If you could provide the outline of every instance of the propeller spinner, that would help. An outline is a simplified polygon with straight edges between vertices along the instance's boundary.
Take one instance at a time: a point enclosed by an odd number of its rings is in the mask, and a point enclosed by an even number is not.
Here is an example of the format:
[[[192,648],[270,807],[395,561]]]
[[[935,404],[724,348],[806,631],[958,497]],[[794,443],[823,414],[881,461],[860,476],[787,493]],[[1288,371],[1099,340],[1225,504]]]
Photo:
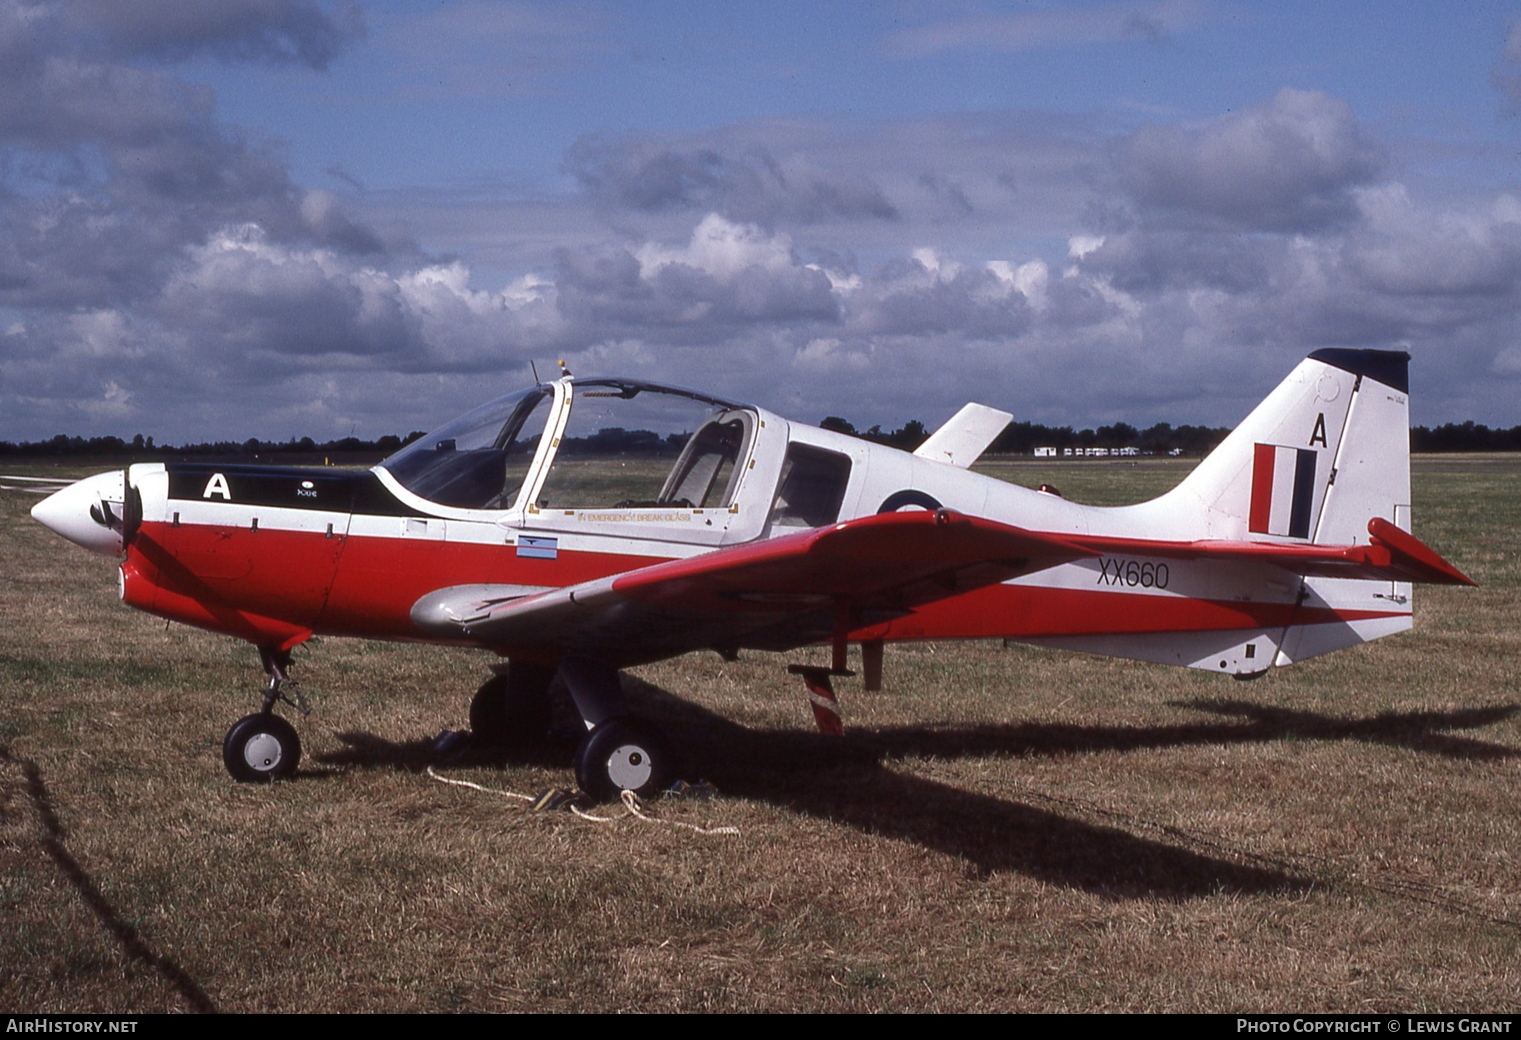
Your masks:
[[[125,470],[115,470],[82,479],[56,492],[35,505],[31,512],[33,518],[64,538],[92,551],[111,556],[120,556],[135,535],[141,519],[141,501],[136,489],[129,486]]]

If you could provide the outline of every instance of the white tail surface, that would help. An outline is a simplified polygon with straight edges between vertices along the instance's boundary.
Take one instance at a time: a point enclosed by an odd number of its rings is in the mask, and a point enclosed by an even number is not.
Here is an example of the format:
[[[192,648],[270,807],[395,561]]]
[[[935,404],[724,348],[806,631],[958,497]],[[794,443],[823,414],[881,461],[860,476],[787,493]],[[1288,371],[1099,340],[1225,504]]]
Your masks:
[[[1402,352],[1359,350],[1321,350],[1305,360],[1173,491],[1137,509],[1170,528],[1174,537],[1322,544],[1368,544],[1367,521],[1377,515],[1409,530],[1408,356]]]
[[[1409,532],[1410,504],[1407,353],[1390,351],[1327,349],[1307,357],[1177,488],[1150,502],[1106,512],[1093,531],[1170,540],[1210,540],[1329,545],[1369,545],[1369,520],[1378,516]],[[1282,603],[1293,608],[1288,625],[1266,629],[1136,635],[1122,639],[1078,637],[1043,641],[1049,644],[1247,675],[1411,628],[1411,584],[1404,582],[1293,576],[1263,568],[1246,584],[1230,582],[1222,569],[1216,598]]]
[[[918,457],[962,468],[970,467],[1013,420],[1013,414],[976,403],[968,403],[928,438],[913,454]]]

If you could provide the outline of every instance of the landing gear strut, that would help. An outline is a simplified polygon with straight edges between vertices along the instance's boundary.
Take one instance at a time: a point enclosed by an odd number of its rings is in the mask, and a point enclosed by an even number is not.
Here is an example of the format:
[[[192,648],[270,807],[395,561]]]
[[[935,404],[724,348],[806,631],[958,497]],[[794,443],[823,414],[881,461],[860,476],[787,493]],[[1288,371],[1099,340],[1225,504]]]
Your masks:
[[[586,731],[574,755],[576,781],[585,794],[598,801],[614,801],[626,790],[646,798],[667,789],[677,774],[676,758],[665,740],[652,724],[632,717],[618,670],[595,659],[571,658],[560,661],[557,667],[516,660],[496,668],[497,675],[481,686],[470,704],[470,721],[473,737],[486,747],[522,746],[546,735],[552,716],[548,690],[556,675],[562,680]]]
[[[260,655],[268,678],[262,710],[241,719],[230,728],[223,740],[223,761],[230,775],[239,782],[268,782],[293,776],[301,756],[301,745],[295,729],[272,711],[276,702],[281,700],[304,714],[310,713],[296,683],[287,676],[291,658],[289,650],[276,650],[260,647]]]

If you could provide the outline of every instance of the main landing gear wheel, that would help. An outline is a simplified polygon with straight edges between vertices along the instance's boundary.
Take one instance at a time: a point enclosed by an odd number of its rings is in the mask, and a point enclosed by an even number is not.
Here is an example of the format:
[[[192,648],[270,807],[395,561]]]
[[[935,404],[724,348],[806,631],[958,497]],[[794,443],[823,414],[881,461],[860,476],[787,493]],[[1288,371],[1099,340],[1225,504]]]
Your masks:
[[[672,754],[663,740],[630,720],[616,718],[605,721],[589,731],[576,752],[575,771],[578,785],[596,801],[613,801],[626,789],[644,798],[664,790],[676,775]]]
[[[544,737],[553,719],[547,692],[555,673],[554,669],[515,661],[507,674],[494,677],[481,686],[471,702],[469,716],[472,735],[486,746],[504,746],[534,742]]]
[[[239,782],[267,782],[287,778],[294,773],[301,757],[300,741],[294,728],[282,718],[269,712],[260,712],[246,716],[233,725],[223,740],[223,761],[230,775]]]

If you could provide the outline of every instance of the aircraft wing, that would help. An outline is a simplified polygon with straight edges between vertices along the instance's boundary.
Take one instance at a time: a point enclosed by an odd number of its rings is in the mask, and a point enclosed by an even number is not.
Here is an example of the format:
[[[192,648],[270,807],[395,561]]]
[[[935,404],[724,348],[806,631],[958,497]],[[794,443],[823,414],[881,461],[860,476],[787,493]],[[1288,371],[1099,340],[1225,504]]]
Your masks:
[[[1216,541],[1175,542],[1034,532],[982,518],[942,510],[868,516],[783,537],[661,563],[567,587],[547,590],[521,586],[469,585],[441,589],[418,600],[410,613],[418,629],[431,636],[485,645],[514,656],[549,657],[584,653],[619,667],[661,659],[695,649],[787,649],[829,640],[840,622],[853,629],[899,617],[924,604],[1074,560],[1108,554],[1263,563],[1300,575],[1454,584],[1474,583],[1419,540],[1381,518],[1370,521],[1370,545],[1338,546]]]
[[[1369,521],[1370,544],[1349,546],[1217,541],[1172,542],[1095,536],[1070,536],[1071,542],[1104,553],[1192,559],[1216,559],[1266,563],[1298,575],[1440,584],[1471,585],[1477,584],[1413,535],[1376,516]]]
[[[918,606],[1099,552],[1058,537],[944,510],[880,514],[684,559],[669,561],[573,586],[527,595],[480,585],[443,589],[420,599],[411,612],[415,624],[430,635],[485,644],[509,653],[545,656],[585,653],[619,666],[659,659],[697,648],[790,648],[829,639],[842,620],[852,628],[902,615]]]

